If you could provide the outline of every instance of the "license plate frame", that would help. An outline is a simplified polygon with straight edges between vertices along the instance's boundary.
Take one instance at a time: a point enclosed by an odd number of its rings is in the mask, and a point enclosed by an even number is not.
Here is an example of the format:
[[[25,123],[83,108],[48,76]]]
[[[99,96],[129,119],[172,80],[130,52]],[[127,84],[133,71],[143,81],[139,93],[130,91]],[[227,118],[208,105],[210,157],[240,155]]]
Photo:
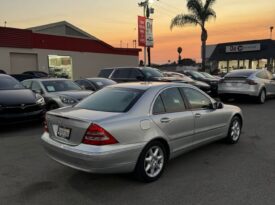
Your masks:
[[[61,126],[58,126],[57,133],[57,137],[64,139],[69,140],[71,135],[71,130],[70,128],[66,128]]]

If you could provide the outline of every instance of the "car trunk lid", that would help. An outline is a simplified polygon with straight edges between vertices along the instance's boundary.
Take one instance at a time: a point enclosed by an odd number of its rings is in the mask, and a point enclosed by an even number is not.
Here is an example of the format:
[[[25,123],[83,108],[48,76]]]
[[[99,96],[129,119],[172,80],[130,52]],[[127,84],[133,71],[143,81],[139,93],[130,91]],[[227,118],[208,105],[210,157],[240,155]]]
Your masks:
[[[95,111],[91,110],[87,110],[79,108],[63,108],[65,109],[60,109],[47,113],[46,119],[48,128],[51,138],[62,143],[74,146],[76,146],[80,144],[89,126],[93,123],[100,124],[100,122],[113,118],[122,113],[111,113]]]

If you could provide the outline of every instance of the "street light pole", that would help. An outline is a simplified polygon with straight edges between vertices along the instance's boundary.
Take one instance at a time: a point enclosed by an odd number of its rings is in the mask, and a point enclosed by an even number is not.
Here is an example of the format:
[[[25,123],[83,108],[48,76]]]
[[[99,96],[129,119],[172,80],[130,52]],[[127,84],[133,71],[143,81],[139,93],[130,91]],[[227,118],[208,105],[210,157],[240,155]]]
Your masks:
[[[151,3],[155,0],[146,0],[143,2],[141,2],[137,4],[141,7],[143,7],[143,13],[144,17],[149,18],[151,13],[153,13],[153,9],[151,8],[149,8],[149,3]],[[147,61],[146,57],[147,57],[146,49],[149,49],[147,50],[148,52],[148,66],[152,65],[151,64],[151,56],[150,47],[147,48],[145,44],[144,51],[144,66],[146,66],[147,62],[145,61]]]

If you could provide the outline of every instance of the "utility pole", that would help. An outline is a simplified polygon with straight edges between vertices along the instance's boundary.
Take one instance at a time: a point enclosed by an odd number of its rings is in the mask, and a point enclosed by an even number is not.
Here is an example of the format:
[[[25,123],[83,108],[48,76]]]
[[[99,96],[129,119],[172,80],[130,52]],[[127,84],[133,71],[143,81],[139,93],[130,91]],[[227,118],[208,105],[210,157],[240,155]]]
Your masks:
[[[153,0],[146,0],[137,4],[141,7],[143,7],[143,13],[144,17],[149,18],[151,13],[152,14],[154,13],[154,9],[149,7],[149,3],[153,3],[155,1]],[[148,52],[148,66],[152,65],[151,64],[151,51],[149,46],[148,49],[145,45],[144,50],[144,66],[146,66],[147,59],[146,59],[147,57],[147,53]],[[147,52],[146,53],[146,48],[147,50]],[[158,1],[160,0],[156,0]]]
[[[4,22],[4,27],[6,27],[7,23],[7,21]]]

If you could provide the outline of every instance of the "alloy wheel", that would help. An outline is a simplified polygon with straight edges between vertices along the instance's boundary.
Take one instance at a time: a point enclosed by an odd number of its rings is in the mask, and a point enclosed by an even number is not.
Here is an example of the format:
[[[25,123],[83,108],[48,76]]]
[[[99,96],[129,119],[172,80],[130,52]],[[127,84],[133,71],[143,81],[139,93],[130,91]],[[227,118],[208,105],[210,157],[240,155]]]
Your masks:
[[[160,174],[164,166],[164,153],[162,149],[158,146],[152,146],[147,152],[145,156],[144,164],[144,168],[146,175],[152,178],[153,178]]]
[[[231,137],[233,141],[237,141],[239,139],[241,132],[241,128],[240,124],[238,120],[234,120],[232,124],[231,131]]]

